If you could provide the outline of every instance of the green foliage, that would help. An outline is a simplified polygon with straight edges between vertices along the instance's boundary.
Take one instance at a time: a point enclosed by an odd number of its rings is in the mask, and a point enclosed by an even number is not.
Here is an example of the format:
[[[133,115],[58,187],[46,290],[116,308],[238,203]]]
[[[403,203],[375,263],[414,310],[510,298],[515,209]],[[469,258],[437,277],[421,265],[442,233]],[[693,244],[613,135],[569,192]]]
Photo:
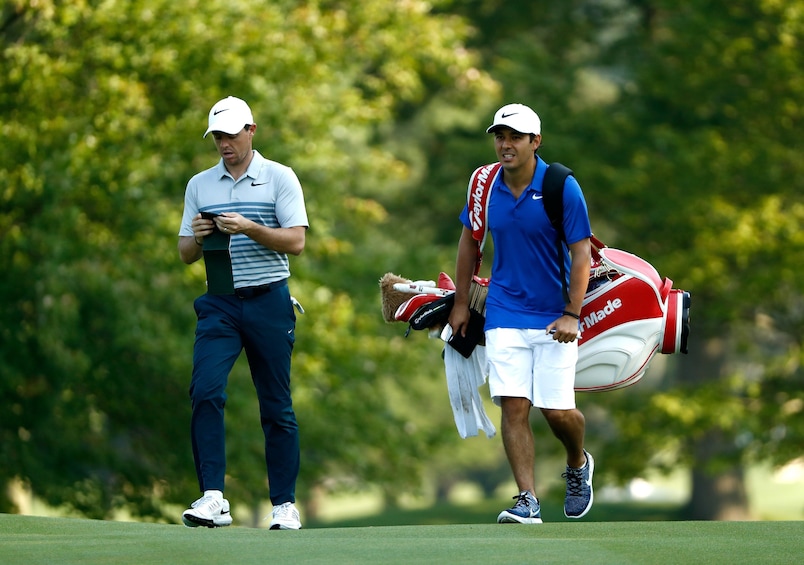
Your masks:
[[[683,8],[671,3],[655,2],[643,11],[649,25],[635,38],[643,43],[629,43],[620,60],[632,70],[621,96],[604,110],[623,115],[628,107],[629,123],[618,129],[616,140],[601,132],[598,139],[607,165],[601,179],[606,197],[596,202],[603,215],[618,214],[618,241],[628,241],[636,253],[655,258],[660,272],[674,272],[677,285],[694,290],[696,303],[707,306],[696,320],[696,331],[707,337],[718,333],[724,324],[752,317],[757,310],[779,313],[803,291],[792,275],[804,243],[798,228],[804,218],[800,161],[794,146],[802,111],[793,101],[804,96],[804,83],[797,72],[804,64],[799,45],[804,34],[804,22],[791,5],[799,3],[711,1]],[[613,124],[601,119],[596,122],[608,130]]]
[[[390,500],[431,480],[444,487],[481,469],[487,483],[500,474],[499,446],[458,441],[449,413],[438,343],[381,320],[377,280],[388,271],[412,278],[435,278],[441,270],[452,273],[468,174],[495,156],[483,132],[497,106],[515,101],[531,104],[543,118],[543,158],[573,167],[587,196],[595,232],[607,243],[639,254],[693,295],[693,346],[690,358],[674,358],[667,375],[618,392],[578,397],[610,478],[620,480],[640,474],[646,465],[667,468],[696,461],[692,443],[718,429],[733,447],[722,458],[731,463],[762,458],[781,463],[801,453],[803,286],[797,274],[804,249],[800,146],[804,22],[802,1],[671,2],[621,0],[513,3],[494,0],[411,2],[320,0],[11,1],[0,8],[0,49],[5,77],[0,87],[0,256],[5,274],[0,280],[0,389],[8,407],[0,416],[0,484],[19,476],[43,500],[98,518],[125,506],[135,514],[161,520],[165,502],[184,504],[196,496],[188,434],[194,296],[203,291],[204,264],[181,265],[175,247],[185,182],[218,159],[210,142],[201,139],[209,106],[229,93],[249,100],[258,124],[255,145],[266,156],[294,167],[304,186],[311,223],[305,254],[292,260],[291,290],[308,312],[299,317],[293,384],[304,449],[299,498],[314,490],[382,488]],[[241,359],[230,378],[228,475],[233,496],[255,507],[266,495],[261,432],[247,366]],[[557,455],[558,444],[536,424],[545,456]],[[12,509],[3,491],[0,510]]]
[[[676,2],[614,0],[522,4],[481,0],[450,3],[449,9],[467,15],[479,31],[470,40],[501,87],[498,96],[467,131],[460,130],[443,145],[434,143],[430,167],[462,180],[450,196],[461,203],[468,173],[477,165],[495,159],[490,144],[483,147],[482,132],[496,107],[509,101],[531,104],[543,120],[543,158],[572,166],[586,194],[595,231],[603,241],[645,257],[680,288],[692,291],[691,355],[673,359],[666,374],[653,370],[638,386],[611,393],[579,396],[579,404],[587,414],[589,444],[606,455],[600,472],[610,481],[640,476],[646,466],[669,470],[679,465],[696,465],[714,429],[730,448],[709,447],[711,469],[764,458],[781,464],[800,454],[802,397],[802,281],[796,274],[804,252],[800,146],[801,113],[804,24],[802,2],[724,2],[716,0],[680,5]],[[439,162],[443,155],[466,155],[462,173]],[[539,448],[552,449],[549,438]]]
[[[293,289],[309,310],[300,323],[296,387],[306,461],[300,491],[338,472],[366,482],[394,484],[400,470],[415,484],[424,460],[444,432],[415,426],[409,405],[428,390],[436,368],[417,374],[429,350],[402,343],[380,320],[377,280],[403,248],[361,251],[384,237],[379,226],[388,214],[374,199],[384,186],[406,176],[407,166],[382,147],[396,116],[424,104],[435,90],[468,104],[486,87],[482,73],[470,73],[470,62],[460,49],[467,28],[456,17],[429,15],[426,6],[418,3],[285,1],[281,2],[113,1],[6,3],[1,19],[3,65],[8,71],[0,92],[2,115],[0,251],[6,275],[0,282],[4,306],[0,315],[2,391],[9,407],[0,418],[1,483],[19,475],[46,502],[71,507],[87,516],[104,517],[126,504],[135,514],[160,516],[156,498],[187,503],[195,491],[188,437],[189,403],[187,395],[192,347],[192,300],[203,288],[203,264],[181,265],[175,247],[186,179],[217,161],[212,144],[201,139],[209,106],[230,93],[249,100],[259,126],[256,145],[266,156],[291,165],[303,181],[312,225],[305,255],[294,263]],[[230,412],[232,483],[252,501],[266,498],[261,434],[242,363],[232,377]]]
[[[605,439],[606,447],[624,458],[615,473],[632,477],[645,462],[666,470],[680,464],[699,466],[711,475],[762,457],[781,464],[800,454],[802,397],[801,391],[802,281],[794,275],[804,251],[800,227],[804,218],[802,166],[795,147],[802,116],[797,100],[804,94],[801,77],[804,28],[800,2],[703,2],[687,6],[661,1],[629,3],[638,14],[632,31],[610,47],[609,66],[598,70],[619,88],[609,104],[591,108],[579,117],[588,123],[592,210],[617,225],[606,241],[648,258],[662,274],[672,276],[676,287],[692,291],[691,356],[679,360],[677,375],[665,379],[658,390],[639,387],[601,400],[610,406],[615,427]]]

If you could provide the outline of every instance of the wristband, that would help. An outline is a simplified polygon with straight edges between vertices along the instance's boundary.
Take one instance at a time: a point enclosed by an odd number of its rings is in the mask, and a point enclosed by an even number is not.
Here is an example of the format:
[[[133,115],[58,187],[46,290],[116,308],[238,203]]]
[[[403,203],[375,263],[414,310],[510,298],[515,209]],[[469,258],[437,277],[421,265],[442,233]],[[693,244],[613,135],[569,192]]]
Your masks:
[[[580,316],[579,315],[569,311],[565,310],[562,313],[562,315],[567,316],[569,316],[576,319],[576,320],[580,320]]]

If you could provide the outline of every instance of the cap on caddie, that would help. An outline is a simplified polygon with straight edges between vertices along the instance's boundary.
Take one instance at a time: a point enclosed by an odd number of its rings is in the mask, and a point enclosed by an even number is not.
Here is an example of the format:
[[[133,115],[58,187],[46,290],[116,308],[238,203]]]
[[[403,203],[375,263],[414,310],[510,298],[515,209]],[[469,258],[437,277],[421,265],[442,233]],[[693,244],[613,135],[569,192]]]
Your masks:
[[[530,107],[520,104],[506,104],[495,113],[493,124],[487,128],[486,132],[490,133],[501,127],[508,127],[520,133],[529,134],[540,135],[540,120],[538,116]]]
[[[246,102],[239,98],[230,96],[219,101],[211,108],[208,118],[208,127],[203,137],[206,137],[210,132],[217,131],[232,135],[236,134],[247,125],[255,124],[251,110]]]

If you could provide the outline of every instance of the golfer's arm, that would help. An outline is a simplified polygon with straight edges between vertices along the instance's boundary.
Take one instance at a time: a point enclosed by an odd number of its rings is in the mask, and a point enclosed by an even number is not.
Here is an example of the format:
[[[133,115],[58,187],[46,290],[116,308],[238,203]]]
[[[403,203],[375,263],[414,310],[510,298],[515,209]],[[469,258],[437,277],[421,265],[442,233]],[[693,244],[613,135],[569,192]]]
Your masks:
[[[291,254],[297,256],[301,254],[305,246],[307,228],[304,226],[297,226],[285,228],[272,228],[253,222],[242,232],[256,242],[268,248],[281,253]]]
[[[180,257],[185,264],[189,264],[193,263],[201,258],[203,254],[202,250],[202,246],[198,244],[194,236],[179,236],[178,248]]]

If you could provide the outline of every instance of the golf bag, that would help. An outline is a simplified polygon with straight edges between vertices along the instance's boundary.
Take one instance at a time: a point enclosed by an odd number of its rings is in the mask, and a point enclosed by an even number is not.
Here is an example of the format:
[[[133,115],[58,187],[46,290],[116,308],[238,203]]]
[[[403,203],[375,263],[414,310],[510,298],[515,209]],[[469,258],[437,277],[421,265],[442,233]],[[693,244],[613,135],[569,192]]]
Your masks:
[[[673,280],[666,278],[662,279],[654,267],[640,257],[618,249],[609,248],[593,237],[593,265],[580,316],[581,335],[575,385],[576,391],[605,391],[632,385],[640,380],[657,351],[664,354],[686,353],[690,329],[690,292],[672,288]]]
[[[601,392],[633,385],[642,378],[655,354],[686,353],[690,329],[690,293],[680,289],[672,289],[672,279],[661,277],[654,267],[636,255],[606,246],[593,236],[592,241],[593,260],[589,283],[580,315],[581,335],[575,385],[577,391]],[[391,321],[409,323],[408,331],[428,329],[439,333],[446,324],[452,305],[454,283],[447,275],[441,272],[438,282],[426,281],[396,283],[398,288],[412,287],[408,294],[401,290],[403,301],[399,302]],[[474,277],[470,301],[471,314],[483,317],[485,310],[485,293],[489,280]],[[480,334],[468,353],[460,351],[465,358],[470,356],[475,345],[482,345],[482,324]]]

